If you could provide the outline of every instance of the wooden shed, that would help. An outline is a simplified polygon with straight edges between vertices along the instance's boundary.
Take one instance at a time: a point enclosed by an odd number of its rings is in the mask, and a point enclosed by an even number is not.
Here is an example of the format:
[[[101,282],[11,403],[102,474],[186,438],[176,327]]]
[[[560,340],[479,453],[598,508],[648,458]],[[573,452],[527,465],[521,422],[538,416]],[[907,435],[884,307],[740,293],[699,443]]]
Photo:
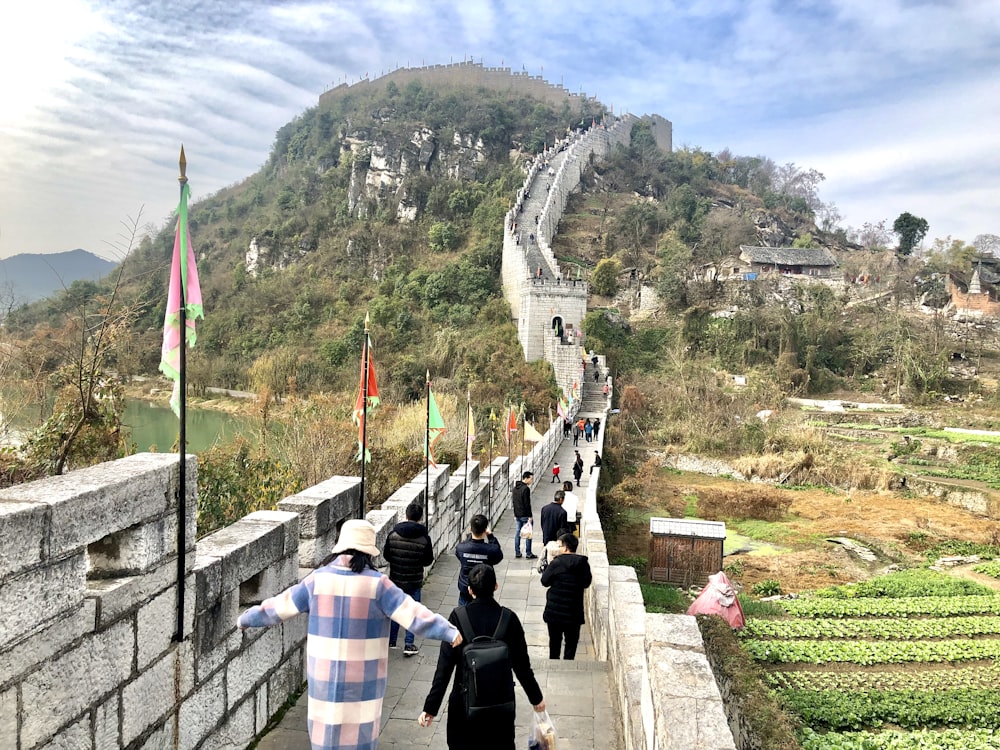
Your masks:
[[[726,535],[725,523],[721,522],[686,519],[676,519],[652,517],[650,521],[650,546],[648,572],[651,580],[685,586],[706,584],[708,576],[723,570],[723,546]]]

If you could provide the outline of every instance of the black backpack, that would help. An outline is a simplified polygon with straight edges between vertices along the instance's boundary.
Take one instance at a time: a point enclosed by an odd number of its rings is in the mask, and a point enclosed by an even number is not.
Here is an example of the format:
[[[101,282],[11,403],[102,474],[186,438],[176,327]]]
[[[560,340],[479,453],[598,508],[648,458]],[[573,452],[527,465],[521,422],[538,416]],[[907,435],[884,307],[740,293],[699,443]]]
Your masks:
[[[459,607],[456,612],[464,643],[462,655],[463,667],[462,697],[467,716],[470,720],[513,716],[515,712],[515,701],[514,684],[508,646],[503,640],[511,615],[510,609],[503,607],[496,630],[492,636],[484,635],[477,636],[464,607]]]

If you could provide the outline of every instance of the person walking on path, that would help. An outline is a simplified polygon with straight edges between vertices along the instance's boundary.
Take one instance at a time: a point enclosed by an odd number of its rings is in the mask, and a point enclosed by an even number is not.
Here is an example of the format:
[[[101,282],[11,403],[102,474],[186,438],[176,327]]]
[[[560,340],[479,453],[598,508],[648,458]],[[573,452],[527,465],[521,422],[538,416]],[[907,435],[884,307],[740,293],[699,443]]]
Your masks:
[[[382,555],[389,564],[389,579],[417,602],[421,601],[422,586],[424,575],[424,567],[431,565],[434,561],[433,546],[426,527],[420,523],[423,513],[422,505],[414,502],[409,504],[405,511],[406,521],[397,524],[387,537]],[[419,651],[412,631],[406,629],[404,639],[404,656],[415,656]],[[399,626],[394,620],[390,625],[389,640],[389,649],[396,648]]]
[[[550,483],[555,483],[559,481],[560,471],[560,467],[557,461],[556,463],[553,464],[551,471],[552,477]]]
[[[599,431],[601,423],[600,417],[593,420],[593,427],[592,432],[594,441],[597,441],[599,437]]]
[[[521,558],[521,531],[524,525],[532,520],[532,514],[530,492],[530,486],[533,480],[533,473],[529,471],[524,471],[521,479],[516,482],[511,492],[513,513],[516,520],[516,525],[514,541],[515,553],[515,558]],[[537,559],[536,555],[532,554],[532,539],[528,537],[525,541],[525,559]]]
[[[584,622],[584,590],[591,585],[592,575],[587,556],[576,554],[578,539],[571,534],[563,534],[558,541],[560,546],[541,575],[540,584],[549,589],[546,595],[546,603],[543,613],[543,620],[547,625],[549,636],[549,659],[559,659],[563,640],[565,639],[564,660],[574,660],[579,640],[581,626]]]
[[[558,489],[554,494],[552,502],[542,508],[540,514],[540,523],[543,536],[542,540],[544,545],[554,541],[567,530],[567,513],[563,507],[565,492]]]
[[[458,579],[459,601],[459,606],[463,606],[469,603],[468,588],[469,583],[468,575],[472,568],[479,564],[495,565],[502,561],[504,556],[500,543],[490,531],[488,527],[489,522],[487,517],[482,514],[475,514],[470,521],[471,538],[457,544],[455,553],[460,563],[460,570]]]
[[[580,482],[583,474],[584,462],[578,449],[575,453],[575,458],[572,471],[575,481],[577,487],[580,487]]]
[[[574,423],[572,429],[573,445],[574,447],[578,446],[578,442],[580,435],[581,431],[579,423]]]
[[[442,644],[431,687],[418,720],[421,727],[429,727],[438,714],[453,671],[455,676],[448,704],[447,741],[449,750],[515,750],[515,710],[498,711],[496,715],[473,722],[466,715],[463,692],[464,676],[462,649]],[[467,616],[473,631],[465,634],[466,644],[471,643],[474,637],[495,635],[503,613],[508,612],[509,621],[500,639],[507,645],[511,669],[523,689],[535,711],[544,711],[545,705],[544,696],[531,667],[523,626],[516,613],[502,606],[495,600],[496,574],[492,566],[481,564],[474,567],[469,574],[469,594],[473,600],[462,610]],[[457,626],[460,621],[459,607],[449,615],[449,622]]]
[[[393,621],[423,637],[444,641],[457,648],[463,642],[458,628],[413,599],[373,567],[373,559],[379,555],[375,527],[366,520],[351,519],[343,524],[330,561],[314,571],[300,582],[240,614],[237,624],[240,629],[272,626],[301,613],[310,612],[306,650],[308,675],[308,733],[313,750],[377,750],[383,699],[387,685],[389,621]]]
[[[573,491],[573,482],[566,480],[563,484],[564,497],[563,506],[567,516],[566,526],[569,531],[575,532],[578,526],[580,516],[579,507],[579,499]]]
[[[592,475],[594,468],[600,468],[602,464],[602,460],[599,451],[595,450],[594,460],[589,472]]]
[[[586,442],[592,442],[593,434],[593,424],[588,416],[585,422],[584,427]]]

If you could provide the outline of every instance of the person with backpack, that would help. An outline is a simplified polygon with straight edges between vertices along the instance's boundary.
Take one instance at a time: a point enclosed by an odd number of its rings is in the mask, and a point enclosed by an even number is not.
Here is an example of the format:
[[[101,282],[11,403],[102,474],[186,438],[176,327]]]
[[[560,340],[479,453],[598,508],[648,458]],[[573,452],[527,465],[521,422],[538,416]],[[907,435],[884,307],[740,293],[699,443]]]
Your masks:
[[[397,524],[389,534],[383,548],[383,557],[389,564],[389,579],[416,601],[420,602],[425,567],[434,563],[433,546],[426,527],[420,523],[423,513],[423,507],[414,501],[405,508],[406,521]],[[407,657],[416,655],[419,651],[412,631],[405,630],[403,655]],[[397,648],[399,624],[392,621],[389,636],[389,649]]]
[[[495,600],[496,574],[491,566],[479,563],[469,572],[470,605],[453,609],[449,619],[463,635],[462,648],[442,644],[431,687],[418,720],[420,726],[429,727],[438,714],[453,671],[455,676],[448,706],[447,741],[449,750],[515,750],[515,701],[513,671],[535,711],[544,711],[544,696],[531,667],[523,626],[516,614]]]
[[[541,575],[540,584],[548,588],[543,616],[549,635],[549,659],[559,659],[563,640],[565,639],[564,660],[573,660],[578,646],[581,626],[584,622],[584,590],[592,584],[592,574],[587,556],[576,554],[578,539],[572,534],[565,534],[559,537],[558,546]]]
[[[374,569],[373,559],[379,556],[375,528],[368,520],[350,519],[343,524],[330,557],[300,582],[244,611],[237,620],[238,629],[274,626],[299,614],[309,612],[306,648],[309,698],[307,720],[312,750],[377,750],[383,700],[387,685],[389,621],[393,621],[421,636],[460,645],[462,637],[456,627],[402,591],[388,577]],[[261,641],[243,639],[243,646]]]
[[[580,487],[581,478],[583,473],[584,463],[583,459],[579,451],[575,451],[575,457],[572,471],[575,481],[576,486]]]

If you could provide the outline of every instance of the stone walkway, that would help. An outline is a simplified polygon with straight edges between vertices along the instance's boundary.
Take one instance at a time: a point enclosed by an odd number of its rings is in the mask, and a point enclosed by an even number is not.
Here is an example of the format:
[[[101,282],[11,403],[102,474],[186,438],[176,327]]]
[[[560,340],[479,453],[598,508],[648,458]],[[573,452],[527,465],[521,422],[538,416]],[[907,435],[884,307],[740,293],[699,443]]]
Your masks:
[[[506,558],[496,567],[499,589],[496,599],[516,612],[524,625],[533,668],[544,695],[548,710],[558,730],[559,750],[622,750],[620,722],[612,705],[607,663],[595,661],[590,629],[585,624],[575,662],[548,660],[547,631],[542,618],[546,590],[540,585],[536,562],[513,557],[514,521],[509,511],[501,518],[496,532],[503,545]],[[380,750],[400,750],[413,747],[446,750],[446,698],[443,710],[430,728],[420,728],[416,721],[430,687],[437,659],[438,642],[416,639],[421,652],[413,657],[404,657],[401,649],[389,651],[388,686],[384,702]],[[458,562],[453,554],[444,554],[433,564],[422,592],[423,603],[446,616],[457,603]],[[261,740],[258,750],[311,750],[306,732],[306,694],[287,712],[279,726]],[[559,484],[550,482],[551,474],[537,477],[531,494],[536,523],[542,506],[550,501]],[[518,748],[525,746],[532,709],[522,689],[517,689]],[[560,463],[563,479],[572,479],[573,441],[567,438],[558,449],[554,460]],[[580,495],[586,486],[594,449],[582,437],[577,447],[586,462]]]

